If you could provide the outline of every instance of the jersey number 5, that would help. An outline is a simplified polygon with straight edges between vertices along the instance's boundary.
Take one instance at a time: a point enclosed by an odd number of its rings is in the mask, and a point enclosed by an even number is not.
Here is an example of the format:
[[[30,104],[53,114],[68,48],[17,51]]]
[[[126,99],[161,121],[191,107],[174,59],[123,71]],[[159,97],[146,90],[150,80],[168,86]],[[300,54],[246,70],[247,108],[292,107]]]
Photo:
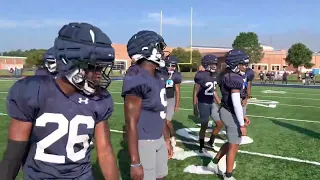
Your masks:
[[[46,162],[53,163],[61,164],[65,163],[65,159],[67,158],[75,162],[85,158],[86,152],[89,146],[89,136],[85,134],[86,135],[78,135],[78,128],[81,123],[87,126],[87,129],[94,129],[95,122],[91,116],[77,115],[69,122],[64,115],[60,114],[50,113],[45,113],[39,117],[36,121],[35,127],[45,127],[47,123],[54,123],[58,124],[58,128],[50,134],[43,139],[37,143],[36,152],[34,159]],[[63,155],[59,155],[49,154],[45,153],[45,149],[47,148],[59,140],[68,133],[68,138],[66,148],[66,157]],[[76,153],[74,149],[74,145],[80,143],[84,144],[82,149]]]
[[[165,107],[167,107],[167,102],[165,98],[166,94],[166,90],[164,87],[162,90],[161,88],[160,94],[161,104]],[[161,111],[160,113],[160,117],[163,119],[167,118],[166,117],[166,115],[165,111]]]
[[[215,91],[210,92],[213,88],[215,90],[217,83],[216,81],[212,82],[207,82],[205,85],[207,88],[204,93],[205,93],[205,95],[213,96],[214,92]]]

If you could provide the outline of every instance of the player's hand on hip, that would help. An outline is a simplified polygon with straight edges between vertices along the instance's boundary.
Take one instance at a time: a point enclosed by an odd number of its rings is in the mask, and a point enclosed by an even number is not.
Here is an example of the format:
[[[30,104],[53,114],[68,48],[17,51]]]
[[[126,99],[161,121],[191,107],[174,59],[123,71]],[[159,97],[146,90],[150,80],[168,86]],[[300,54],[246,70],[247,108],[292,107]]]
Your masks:
[[[247,104],[247,98],[241,101],[243,107],[245,107]]]
[[[134,180],[143,180],[144,178],[144,173],[142,165],[135,167],[131,167],[130,169],[131,179]]]
[[[166,141],[166,143],[168,154],[168,159],[171,159],[174,153],[173,150],[173,148],[170,141]]]
[[[247,134],[247,132],[246,127],[243,126],[241,127],[240,128],[242,136],[246,136]]]

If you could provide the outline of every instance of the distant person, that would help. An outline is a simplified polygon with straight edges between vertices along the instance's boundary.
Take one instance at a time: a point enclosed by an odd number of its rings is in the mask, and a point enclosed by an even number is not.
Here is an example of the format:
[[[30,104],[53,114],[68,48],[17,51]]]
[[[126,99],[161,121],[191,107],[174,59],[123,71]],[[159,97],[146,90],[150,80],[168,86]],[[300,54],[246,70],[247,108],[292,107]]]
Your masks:
[[[266,83],[264,81],[264,77],[265,75],[263,71],[260,71],[259,75],[260,79],[260,83],[262,84]]]
[[[315,75],[311,70],[309,77],[310,75],[310,78],[313,84],[315,85],[316,81],[315,80]]]
[[[285,71],[282,77],[282,84],[287,84],[287,79],[288,73]]]
[[[305,80],[304,85],[310,85],[310,75],[308,71],[305,73]]]

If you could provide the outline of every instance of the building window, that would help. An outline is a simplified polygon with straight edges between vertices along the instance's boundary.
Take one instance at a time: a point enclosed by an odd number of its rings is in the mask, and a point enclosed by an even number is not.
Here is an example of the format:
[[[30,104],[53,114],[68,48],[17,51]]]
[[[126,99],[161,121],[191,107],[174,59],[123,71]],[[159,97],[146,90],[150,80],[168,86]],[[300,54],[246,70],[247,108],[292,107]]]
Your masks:
[[[280,70],[280,66],[278,65],[272,65],[272,71],[276,71],[274,70],[279,71]]]
[[[264,67],[264,70],[268,70],[268,66],[266,64]]]
[[[261,66],[259,64],[258,66],[258,70],[261,70]]]
[[[254,69],[255,67],[255,65],[251,65],[251,69]]]
[[[115,61],[114,63],[113,70],[126,70],[126,63],[123,61]]]

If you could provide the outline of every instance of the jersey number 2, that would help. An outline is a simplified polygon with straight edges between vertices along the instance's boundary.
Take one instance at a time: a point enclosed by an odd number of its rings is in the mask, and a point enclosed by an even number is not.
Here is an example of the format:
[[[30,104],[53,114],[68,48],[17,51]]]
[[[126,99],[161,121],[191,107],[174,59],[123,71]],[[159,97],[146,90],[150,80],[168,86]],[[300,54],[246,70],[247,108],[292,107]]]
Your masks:
[[[161,88],[160,95],[161,103],[166,109],[167,106],[167,102],[165,98],[166,94],[166,90],[164,87],[162,90]],[[160,113],[160,117],[163,119],[167,118],[166,117],[166,115],[165,111],[161,111]]]
[[[214,91],[210,92],[213,87],[215,90],[217,83],[216,81],[213,82],[207,82],[205,85],[207,88],[204,93],[206,94],[204,95],[208,95],[212,96],[214,93]]]
[[[61,164],[65,163],[66,156],[60,155],[48,154],[43,151],[47,148],[59,140],[64,136],[68,134],[68,138],[66,148],[66,152],[67,158],[75,162],[85,158],[86,152],[89,146],[89,135],[78,135],[78,128],[80,124],[88,125],[87,126],[88,129],[94,129],[95,122],[91,116],[77,115],[69,122],[64,115],[60,114],[50,113],[45,113],[39,117],[36,121],[35,126],[40,127],[45,127],[47,123],[54,123],[58,124],[58,128],[50,134],[40,141],[38,142],[34,159],[46,162],[53,163]],[[74,151],[74,145],[79,143],[83,143],[83,149],[77,152]]]

